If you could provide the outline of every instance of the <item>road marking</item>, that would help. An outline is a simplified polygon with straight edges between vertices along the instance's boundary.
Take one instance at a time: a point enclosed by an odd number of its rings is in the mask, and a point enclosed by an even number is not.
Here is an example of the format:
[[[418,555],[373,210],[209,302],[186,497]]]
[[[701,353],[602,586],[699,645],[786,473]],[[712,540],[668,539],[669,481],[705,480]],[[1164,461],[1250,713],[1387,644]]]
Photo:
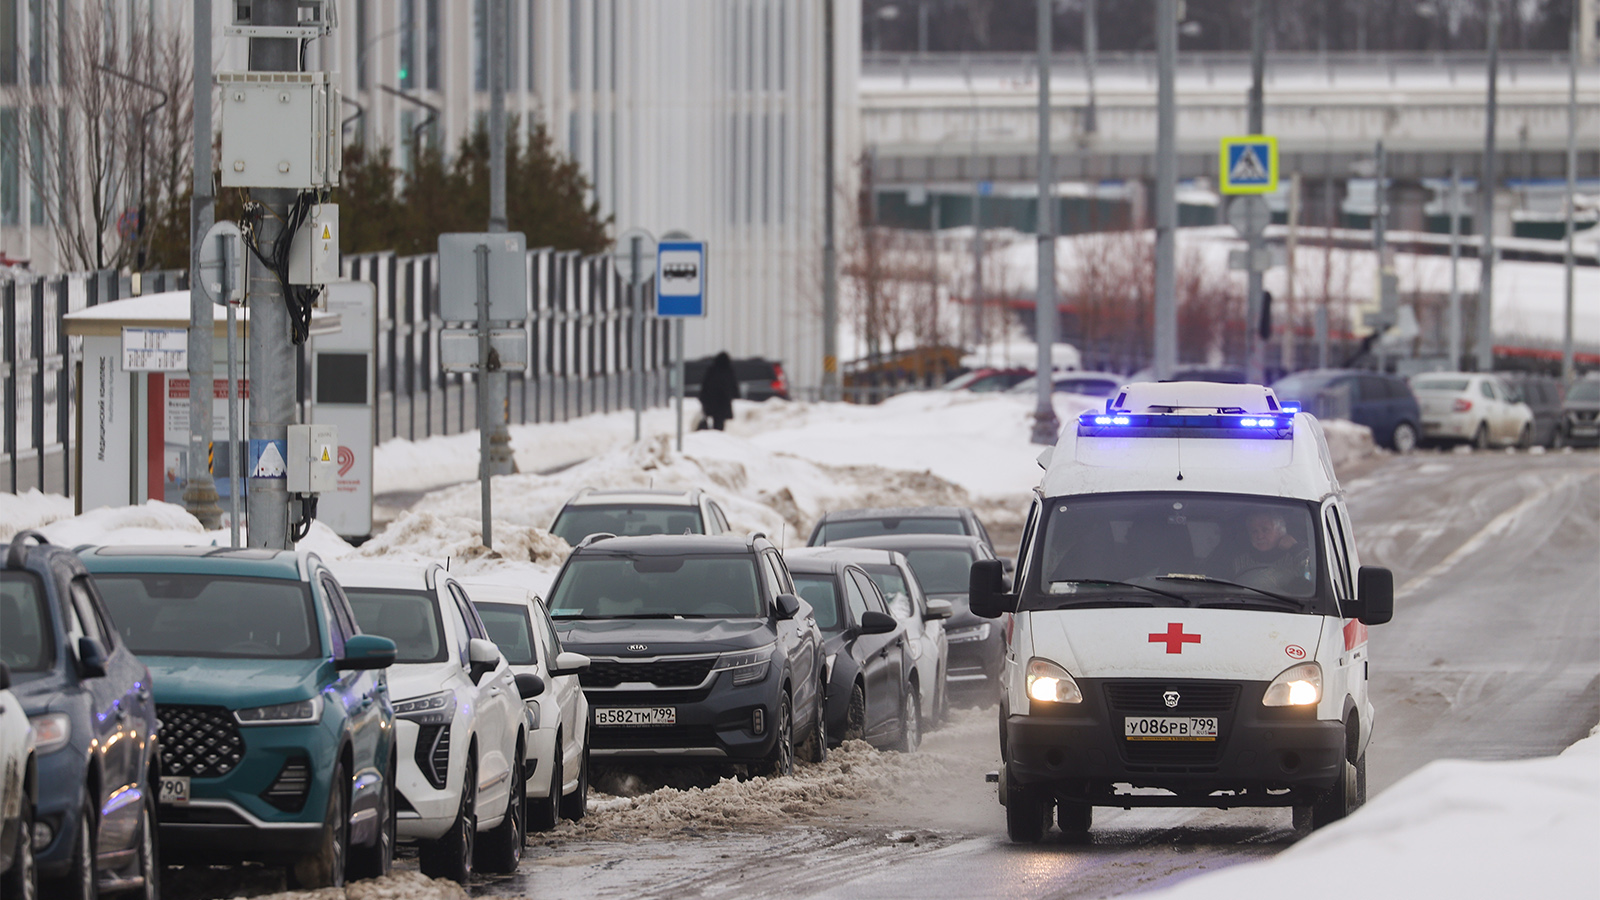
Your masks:
[[[1481,529],[1442,560],[1421,574],[1411,579],[1396,592],[1397,597],[1406,596],[1418,590],[1436,577],[1451,569],[1463,559],[1479,550],[1483,545],[1504,531],[1523,515],[1558,491],[1566,488],[1572,477],[1568,476],[1547,486],[1489,521]]]

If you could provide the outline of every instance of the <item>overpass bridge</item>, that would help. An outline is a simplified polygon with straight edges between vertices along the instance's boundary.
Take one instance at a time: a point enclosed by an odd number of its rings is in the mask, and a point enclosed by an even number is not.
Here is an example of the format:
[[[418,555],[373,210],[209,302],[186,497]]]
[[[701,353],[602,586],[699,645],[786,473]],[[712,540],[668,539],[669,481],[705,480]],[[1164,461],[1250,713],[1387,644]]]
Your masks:
[[[1300,173],[1306,181],[1306,220],[1315,223],[1328,198],[1342,204],[1349,179],[1372,176],[1375,143],[1384,140],[1397,227],[1421,227],[1429,194],[1420,180],[1447,177],[1453,165],[1469,180],[1480,174],[1486,117],[1487,58],[1481,53],[1395,54],[1282,54],[1268,55],[1264,85],[1265,132],[1279,137],[1282,174]],[[874,187],[991,183],[1024,189],[1036,180],[1037,69],[1032,55],[866,54],[859,80],[861,137]],[[1092,83],[1082,54],[1062,54],[1052,62],[1052,128],[1054,171],[1060,181],[1155,180],[1156,66],[1154,53],[1101,54]],[[1501,53],[1498,83],[1497,145],[1499,182],[1565,179],[1568,73],[1566,54]],[[1218,139],[1247,131],[1248,54],[1180,54],[1176,80],[1178,177],[1216,179]],[[1600,177],[1600,65],[1580,67],[1578,101],[1579,177]]]

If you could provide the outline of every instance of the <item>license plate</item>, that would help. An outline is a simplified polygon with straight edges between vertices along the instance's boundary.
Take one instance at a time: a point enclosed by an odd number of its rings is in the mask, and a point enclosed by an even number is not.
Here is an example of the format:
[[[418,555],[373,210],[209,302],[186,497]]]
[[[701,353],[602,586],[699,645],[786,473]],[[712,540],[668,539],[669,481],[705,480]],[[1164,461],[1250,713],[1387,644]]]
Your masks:
[[[654,707],[652,708],[600,708],[595,710],[595,724],[601,726],[639,726],[676,725],[676,709],[672,707]]]
[[[1600,426],[1572,426],[1571,433],[1578,436],[1594,436],[1600,433]]]
[[[1125,739],[1132,741],[1216,741],[1218,736],[1218,719],[1214,717],[1125,717]]]
[[[160,804],[169,804],[182,805],[190,802],[190,776],[161,776],[160,781],[158,800]]]

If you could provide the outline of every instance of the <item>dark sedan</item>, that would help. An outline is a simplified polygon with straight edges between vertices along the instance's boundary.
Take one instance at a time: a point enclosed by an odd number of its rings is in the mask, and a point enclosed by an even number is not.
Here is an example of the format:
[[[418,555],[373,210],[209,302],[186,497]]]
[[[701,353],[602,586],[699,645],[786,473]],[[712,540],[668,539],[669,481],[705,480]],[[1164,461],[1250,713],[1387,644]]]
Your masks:
[[[1421,433],[1421,409],[1407,382],[1401,377],[1370,371],[1339,369],[1320,369],[1299,372],[1276,381],[1272,386],[1280,402],[1298,403],[1302,409],[1321,418],[1343,418],[1370,428],[1376,443],[1402,453],[1408,453],[1416,447]]]
[[[984,526],[970,507],[928,506],[924,507],[868,508],[836,510],[825,513],[815,525],[808,541],[808,546],[833,545],[850,539],[882,535],[935,534],[976,536],[992,550],[993,544]]]
[[[1577,446],[1590,446],[1600,443],[1600,373],[1591,373],[1570,385],[1562,405],[1561,437],[1564,442]]]

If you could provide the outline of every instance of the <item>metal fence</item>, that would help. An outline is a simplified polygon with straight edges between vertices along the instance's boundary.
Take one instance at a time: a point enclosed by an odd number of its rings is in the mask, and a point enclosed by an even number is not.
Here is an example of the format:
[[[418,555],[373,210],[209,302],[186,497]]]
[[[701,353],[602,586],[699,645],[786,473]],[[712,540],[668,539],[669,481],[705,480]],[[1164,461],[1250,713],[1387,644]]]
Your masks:
[[[68,313],[129,296],[187,288],[185,273],[166,271],[131,277],[111,271],[42,276],[18,270],[0,270],[0,302],[4,339],[0,365],[0,393],[4,406],[3,443],[0,447],[0,491],[19,493],[33,489],[70,496],[74,494],[72,455],[77,442],[78,366],[82,358],[82,340],[67,337],[61,318]],[[529,369],[508,373],[506,405],[511,423],[559,422],[587,414],[631,409],[635,384],[632,365],[633,315],[627,287],[615,272],[610,257],[535,249],[528,253],[530,313],[522,323],[529,343]],[[343,264],[348,278],[374,283],[378,304],[376,441],[454,434],[476,429],[476,377],[439,370],[439,335],[448,327],[438,314],[437,255],[398,257],[391,252],[348,256]],[[645,406],[665,405],[669,398],[668,342],[670,323],[652,316],[653,298],[645,288],[644,363],[638,388]],[[301,351],[299,380],[301,420],[309,414],[310,357]]]

